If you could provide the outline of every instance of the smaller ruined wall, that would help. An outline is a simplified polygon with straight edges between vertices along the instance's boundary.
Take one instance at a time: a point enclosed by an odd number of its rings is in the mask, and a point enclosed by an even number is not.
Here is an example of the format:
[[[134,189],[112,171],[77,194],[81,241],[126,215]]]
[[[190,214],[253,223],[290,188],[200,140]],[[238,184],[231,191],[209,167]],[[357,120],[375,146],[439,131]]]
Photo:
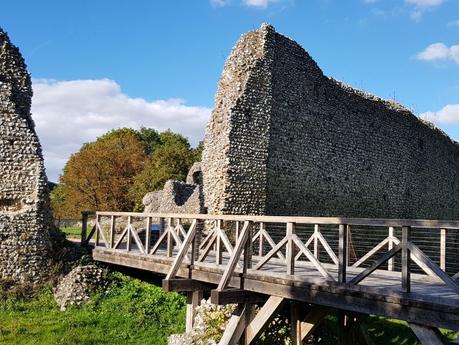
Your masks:
[[[187,183],[174,180],[168,180],[165,184],[162,190],[150,192],[145,195],[142,201],[144,205],[144,213],[180,213],[195,214],[206,213],[204,206],[202,187],[202,180],[201,163],[196,161],[190,169],[187,175],[186,182]]]

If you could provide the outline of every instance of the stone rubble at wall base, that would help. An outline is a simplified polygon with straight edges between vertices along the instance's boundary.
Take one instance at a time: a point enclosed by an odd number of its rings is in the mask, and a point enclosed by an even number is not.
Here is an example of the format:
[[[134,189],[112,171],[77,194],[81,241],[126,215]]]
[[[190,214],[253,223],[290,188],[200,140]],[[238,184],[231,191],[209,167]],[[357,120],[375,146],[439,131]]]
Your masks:
[[[102,291],[107,288],[108,284],[106,277],[107,272],[101,268],[94,265],[87,265],[85,266],[76,266],[71,272],[61,279],[54,291],[54,297],[57,304],[61,306],[61,311],[64,311],[70,305],[80,305],[88,302],[90,298],[90,295],[98,291]]]

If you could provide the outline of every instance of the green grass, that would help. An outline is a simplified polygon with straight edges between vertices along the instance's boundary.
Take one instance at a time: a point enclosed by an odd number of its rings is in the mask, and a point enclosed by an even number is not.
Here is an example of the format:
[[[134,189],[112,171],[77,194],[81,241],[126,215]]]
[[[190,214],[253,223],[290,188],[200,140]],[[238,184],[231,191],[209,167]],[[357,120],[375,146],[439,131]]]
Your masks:
[[[81,227],[75,226],[71,227],[61,227],[60,230],[61,231],[65,233],[67,238],[81,238]]]
[[[390,319],[389,320],[381,317],[373,317],[368,317],[367,325],[369,334],[375,339],[375,344],[401,344],[403,345],[420,344],[409,327],[406,322],[398,320]],[[448,330],[440,329],[440,331],[446,339],[453,341],[457,338],[459,332],[455,332]]]
[[[185,298],[177,293],[165,293],[159,287],[115,273],[116,279],[108,293],[95,295],[88,304],[81,306],[72,306],[62,313],[54,301],[51,291],[48,287],[39,292],[34,298],[26,299],[20,299],[12,297],[0,298],[0,344],[25,344],[29,345],[66,344],[166,344],[167,336],[174,333],[180,333],[184,331],[185,315]]]
[[[367,330],[368,334],[375,345],[421,345],[421,344],[409,327],[406,322],[403,321],[373,316],[365,316],[362,320],[363,327]],[[327,345],[336,344],[337,338],[337,318],[333,316],[329,316],[321,325],[316,332],[316,339],[320,337],[321,341],[316,343]],[[456,339],[457,333],[447,330],[440,329],[446,339],[452,340]]]

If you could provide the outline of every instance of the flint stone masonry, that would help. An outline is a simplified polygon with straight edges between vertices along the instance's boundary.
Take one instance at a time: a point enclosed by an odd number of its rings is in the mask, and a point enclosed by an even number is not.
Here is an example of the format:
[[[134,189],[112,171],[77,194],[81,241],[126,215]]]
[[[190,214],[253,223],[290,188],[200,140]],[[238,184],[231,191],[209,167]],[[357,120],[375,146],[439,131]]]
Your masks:
[[[142,201],[144,205],[144,213],[188,213],[190,214],[205,213],[202,189],[202,175],[200,162],[196,162],[190,169],[186,179],[186,183],[174,180],[170,180],[165,183],[163,190],[150,192],[145,195]]]
[[[187,175],[186,180],[186,184],[193,185],[201,185],[202,183],[202,175],[201,162],[195,162],[190,169]]]
[[[270,25],[264,24],[259,29],[243,35],[234,48],[226,62],[218,87],[214,108],[205,136],[202,166],[205,204],[210,214],[249,214],[448,219],[459,219],[459,145],[431,124],[422,121],[401,105],[355,90],[333,79],[326,77],[306,51],[294,41],[278,33]]]
[[[26,69],[25,63],[18,49],[12,44],[4,31],[0,27],[0,188],[0,277],[23,283],[38,283],[46,277],[50,269],[49,260],[52,246],[50,232],[53,228],[52,217],[50,211],[48,189],[40,143],[34,129],[34,125],[30,112],[32,92],[30,77]]]
[[[100,268],[94,265],[88,265],[84,266],[78,266],[61,279],[54,292],[54,296],[56,303],[60,305],[62,312],[70,305],[80,305],[88,302],[90,298],[90,295],[98,291],[103,291],[107,289],[108,285],[107,272]]]

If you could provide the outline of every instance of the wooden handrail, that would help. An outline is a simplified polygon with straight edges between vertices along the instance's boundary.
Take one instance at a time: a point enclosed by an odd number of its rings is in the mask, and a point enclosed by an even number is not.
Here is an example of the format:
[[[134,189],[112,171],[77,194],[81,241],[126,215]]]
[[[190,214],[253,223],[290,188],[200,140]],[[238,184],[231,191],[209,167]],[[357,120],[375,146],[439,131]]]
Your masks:
[[[309,224],[316,224],[337,225],[344,224],[356,226],[371,226],[394,227],[431,228],[446,229],[459,229],[459,220],[439,220],[417,219],[396,219],[374,218],[357,218],[335,217],[315,217],[293,216],[264,216],[242,215],[223,215],[199,214],[154,213],[130,212],[90,211],[83,211],[89,215],[108,216],[127,216],[143,218],[145,217],[160,218],[173,218],[207,220],[244,221],[271,223],[286,223]]]
[[[270,270],[269,265],[285,266],[284,274],[288,277],[293,277],[305,267],[300,257],[304,256],[307,262],[307,268],[317,270],[326,282],[348,286],[358,285],[373,272],[386,264],[389,271],[394,270],[394,255],[401,252],[401,283],[403,292],[409,293],[411,286],[411,263],[414,263],[429,276],[440,278],[454,292],[459,293],[459,284],[445,272],[447,244],[447,229],[459,229],[459,220],[387,219],[327,217],[262,216],[156,213],[88,211],[83,213],[83,229],[87,229],[88,216],[95,217],[96,221],[94,228],[88,237],[82,236],[87,242],[95,231],[97,248],[99,235],[107,249],[132,251],[131,245],[135,245],[137,252],[141,255],[156,255],[174,260],[165,280],[173,280],[184,263],[188,266],[190,280],[194,265],[212,265],[217,269],[225,267],[217,289],[221,292],[227,288],[232,278],[237,276],[240,280],[241,290],[244,289],[244,280],[248,272]],[[353,247],[351,230],[359,230],[359,227],[386,227],[387,236],[373,245],[351,265],[348,253]],[[421,228],[437,230],[440,235],[439,257],[438,264],[413,243],[409,233]],[[333,249],[321,232],[323,225],[332,227],[338,234],[335,244],[338,249]],[[127,226],[115,242],[115,220],[118,216],[127,218]],[[151,227],[153,221],[162,224],[158,239],[151,243]],[[309,238],[305,241],[299,237],[301,228],[296,225],[312,225],[313,232],[307,232]],[[196,235],[202,233],[197,223],[205,224],[209,232],[201,243],[196,242]],[[100,222],[101,216],[110,218],[109,242]],[[322,260],[318,253],[319,243],[331,261],[333,268]],[[348,279],[347,271],[355,275],[355,269],[368,262],[370,258],[375,260],[355,276]],[[138,226],[137,220],[143,220],[147,223],[144,241],[139,235],[138,230],[145,231],[144,224]],[[272,231],[282,235],[273,240],[267,230],[272,225]],[[402,238],[395,237],[395,228],[401,232]],[[252,251],[258,249],[258,254],[252,261]],[[120,245],[127,235],[126,244],[123,250]],[[251,234],[258,224],[258,231],[256,235]],[[234,238],[228,235],[227,231],[236,233]],[[314,250],[308,247],[314,243]]]

